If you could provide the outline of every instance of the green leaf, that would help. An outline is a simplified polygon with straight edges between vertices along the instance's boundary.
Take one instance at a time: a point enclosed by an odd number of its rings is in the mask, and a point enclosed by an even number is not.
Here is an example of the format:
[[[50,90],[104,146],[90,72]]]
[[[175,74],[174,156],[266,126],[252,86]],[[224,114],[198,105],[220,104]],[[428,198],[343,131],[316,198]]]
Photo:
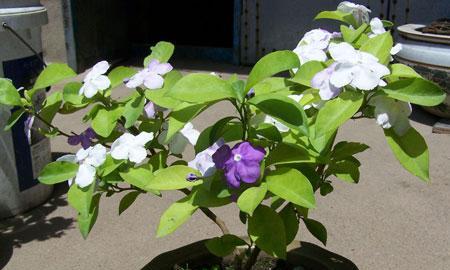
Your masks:
[[[167,91],[166,96],[183,101],[194,103],[205,103],[230,98],[235,98],[235,91],[230,83],[216,76],[209,74],[189,74],[178,81],[172,88]]]
[[[15,106],[22,106],[22,101],[17,89],[14,86],[10,80],[4,78],[0,78],[0,104]]]
[[[356,29],[351,29],[348,27],[342,24],[340,28],[344,41],[348,43],[352,43],[358,39],[366,30],[368,27],[369,26],[365,23],[358,28]]]
[[[93,116],[92,122],[91,126],[97,134],[105,138],[109,136],[115,128],[117,124],[117,120],[119,119],[122,114],[123,108],[118,106],[111,108],[106,108],[100,106]]]
[[[328,133],[334,131],[354,115],[360,108],[363,102],[363,96],[360,92],[352,91],[347,91],[342,93],[336,98],[327,102],[324,107],[319,110],[318,113],[315,125],[315,137],[318,138],[324,136]]]
[[[54,63],[48,65],[41,73],[38,77],[34,85],[33,89],[43,89],[55,84],[61,81],[66,79],[75,77],[77,75],[67,64],[59,63]]]
[[[173,109],[169,116],[168,126],[168,130],[164,142],[168,143],[177,132],[181,130],[184,126],[196,116],[208,105],[200,104],[181,103],[180,105]]]
[[[266,123],[261,123],[263,124],[259,124],[257,128],[255,130],[257,136],[261,136],[266,139],[271,141],[280,142],[282,141],[282,137],[279,131],[274,125]]]
[[[134,124],[142,113],[145,105],[146,100],[144,96],[139,95],[129,100],[126,104],[123,111],[123,115],[126,121],[124,126],[125,128],[129,128],[134,125]]]
[[[369,39],[361,46],[360,50],[366,52],[370,53],[378,58],[380,63],[385,65],[389,63],[391,58],[391,56],[390,52],[392,48],[393,44],[393,40],[390,32],[388,31],[382,34],[381,34]]]
[[[72,178],[76,176],[78,169],[79,165],[74,163],[61,161],[56,161],[46,165],[42,170],[39,175],[38,179],[41,183],[49,185],[54,184],[65,181]]]
[[[232,253],[237,246],[242,246],[247,245],[245,241],[238,237],[234,235],[229,234],[225,234],[225,235],[207,240],[205,244],[208,250],[213,254],[219,257],[224,257]]]
[[[78,82],[69,82],[64,86],[63,93],[63,100],[65,103],[69,103],[74,106],[79,107],[83,107],[88,105],[89,101],[84,95],[79,95],[79,91],[82,86],[82,83]]]
[[[285,229],[286,237],[286,244],[289,245],[295,238],[297,234],[299,228],[299,224],[295,210],[295,208],[291,205],[293,204],[289,204],[281,210],[279,214],[283,221]]]
[[[326,172],[327,175],[335,175],[337,178],[350,183],[358,183],[359,181],[360,174],[359,169],[360,164],[359,163],[355,163],[352,159],[346,159],[344,160],[340,160],[334,163],[330,164]]]
[[[77,221],[79,226],[80,231],[84,239],[86,239],[88,235],[95,223],[97,219],[99,208],[99,202],[101,195],[102,194],[95,194],[92,199],[90,212],[87,215],[79,214],[78,215]]]
[[[278,51],[270,53],[261,58],[255,65],[251,71],[247,80],[245,91],[246,92],[255,85],[259,82],[278,73],[292,69],[300,66],[299,58],[294,52],[285,50],[286,51]]]
[[[264,182],[260,186],[256,187],[252,187],[245,190],[239,197],[237,201],[237,204],[240,210],[252,216],[254,211],[263,200],[267,192],[267,186]]]
[[[202,151],[211,146],[210,141],[215,141],[221,137],[223,138],[225,142],[230,142],[240,140],[242,137],[243,130],[242,129],[242,125],[239,123],[229,123],[221,130],[221,132],[215,136],[219,136],[217,138],[211,137],[212,126],[209,127],[203,130],[200,135],[195,146],[195,152],[198,153]]]
[[[22,108],[19,109],[14,111],[11,115],[4,129],[4,131],[7,131],[11,129],[14,125],[21,117],[25,112],[26,111]]]
[[[424,139],[415,129],[411,127],[406,134],[402,136],[398,136],[392,129],[385,129],[384,132],[388,143],[395,156],[399,161],[404,168],[411,173],[426,182],[430,181],[429,176],[429,153],[428,148]]]
[[[125,79],[130,78],[137,73],[135,69],[129,67],[119,66],[109,72],[108,77],[111,83],[110,87],[111,89],[116,87],[122,84]]]
[[[446,97],[446,93],[441,90],[439,86],[434,83],[424,79],[420,78],[413,78],[409,79],[401,80],[390,83],[386,86],[382,87],[382,91],[388,96],[395,99],[420,105],[425,106],[434,106],[438,105],[444,101]]]
[[[155,171],[167,167],[167,165],[168,151],[161,151],[156,154],[153,154],[149,159],[148,163],[151,164],[153,171]]]
[[[306,86],[311,87],[311,81],[316,74],[326,68],[326,66],[324,63],[317,61],[309,61],[300,66],[294,77],[290,80],[295,82]]]
[[[187,166],[181,165],[175,165],[167,168],[161,169],[155,172],[154,173],[154,177],[148,183],[145,187],[156,190],[172,190],[181,189],[185,188],[199,185],[203,183],[203,180],[191,181],[187,181],[186,176],[191,173],[199,175],[199,172]]]
[[[47,97],[44,102],[43,107],[40,111],[39,114],[46,122],[51,123],[56,114],[60,108],[62,103],[63,95],[61,92],[54,92],[54,93]]]
[[[287,89],[291,86],[293,86],[293,83],[290,83],[286,78],[278,77],[269,77],[258,83],[253,86],[254,91],[256,96],[261,95],[268,94],[268,93],[281,91]]]
[[[254,212],[253,216],[248,218],[248,233],[251,239],[258,247],[269,255],[279,258],[286,258],[286,238],[284,224],[280,216],[272,209],[264,205],[260,205]]]
[[[151,60],[155,59],[161,62],[161,63],[168,62],[168,61],[171,57],[174,51],[174,46],[171,42],[161,41],[156,44],[156,45],[151,47],[151,49],[152,53],[144,59],[144,66],[148,66]]]
[[[172,88],[175,83],[179,81],[183,76],[179,71],[173,70],[164,76],[164,84],[163,88],[154,90],[145,90],[145,94],[146,98],[161,107],[166,108],[173,109],[177,107],[180,103],[182,102],[178,100],[171,97],[166,96],[167,91]]]
[[[339,21],[344,22],[355,27],[357,27],[357,23],[354,18],[354,16],[350,13],[346,13],[339,11],[335,10],[337,11],[323,11],[318,14],[314,19],[314,20],[321,19],[328,19],[335,20]]]
[[[210,140],[209,141],[209,145],[211,145],[215,143],[221,136],[221,133],[222,135],[224,129],[230,121],[237,118],[238,117],[232,116],[228,117],[226,117],[221,119],[214,124],[211,129],[211,131],[209,135]]]
[[[199,207],[192,205],[191,197],[186,197],[172,204],[162,215],[160,219],[160,222],[158,226],[156,234],[158,238],[165,236],[173,232],[190,218]]]
[[[332,154],[333,159],[337,160],[341,160],[353,155],[364,151],[370,148],[366,145],[362,143],[341,141],[343,142],[341,142],[337,143],[334,147]]]
[[[100,176],[104,177],[108,175],[114,171],[122,164],[126,161],[124,160],[117,160],[112,158],[110,154],[109,153],[106,157],[105,161],[99,168],[98,166],[97,172]]]
[[[290,168],[277,168],[277,170],[269,172],[265,177],[268,186],[268,190],[274,194],[286,200],[298,205],[308,208],[315,208],[315,201],[313,189],[311,184],[307,177],[297,170]]]
[[[324,225],[317,221],[312,219],[307,218],[303,218],[304,224],[305,222],[306,227],[311,234],[325,245],[326,245],[327,239],[327,231]]]
[[[147,187],[148,183],[152,180],[154,176],[152,172],[152,167],[147,164],[134,168],[130,168],[125,172],[119,172],[120,177],[124,179],[125,181],[126,182],[139,188],[143,190],[153,192],[153,190]]]
[[[420,74],[419,74],[412,68],[406,65],[402,64],[393,64],[390,66],[391,72],[392,73],[388,76],[390,77],[409,78],[422,78]]]
[[[219,207],[231,203],[231,201],[228,194],[224,194],[224,189],[219,186],[215,183],[211,183],[215,188],[208,188],[207,184],[200,185],[193,188],[192,191],[193,195],[192,204],[201,207]],[[208,180],[203,180],[206,181]]]
[[[88,216],[90,212],[93,197],[95,186],[94,182],[93,184],[83,188],[80,187],[76,184],[72,184],[69,189],[67,196],[69,205],[75,209],[79,213],[84,216]]]
[[[300,146],[282,143],[280,143],[271,151],[270,151],[269,155],[266,161],[267,166],[270,165],[290,164],[303,163],[312,163],[317,160],[312,156],[311,156],[307,150]]]
[[[119,207],[119,215],[120,215],[132,205],[137,198],[137,196],[141,194],[141,192],[137,191],[133,191],[128,193],[120,200]]]
[[[307,125],[308,123],[306,115],[301,105],[290,98],[274,93],[269,94],[256,96],[248,101],[253,105],[265,113],[272,116],[290,128],[300,131],[305,134],[308,134],[308,129]]]

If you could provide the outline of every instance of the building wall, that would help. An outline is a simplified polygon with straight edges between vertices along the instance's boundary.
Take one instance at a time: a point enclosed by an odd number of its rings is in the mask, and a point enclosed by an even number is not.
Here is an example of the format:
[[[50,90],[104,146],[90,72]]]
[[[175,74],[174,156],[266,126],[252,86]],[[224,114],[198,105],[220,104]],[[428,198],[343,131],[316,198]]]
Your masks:
[[[246,64],[251,64],[264,55],[274,50],[287,49],[293,49],[306,31],[319,27],[333,31],[337,30],[338,23],[326,20],[314,21],[313,19],[318,12],[324,10],[335,10],[337,6],[342,0],[279,0],[275,1],[271,0],[243,0],[243,10],[241,18],[241,63]],[[434,0],[430,1],[420,0],[355,0],[351,2],[363,4],[369,7],[372,11],[371,17],[386,18],[393,21],[398,25],[409,23],[428,23],[436,19],[446,17],[450,17],[450,0]]]
[[[47,8],[49,21],[47,25],[43,26],[42,31],[43,51],[45,60],[49,62],[67,62],[66,51],[66,46],[65,42],[63,20],[61,4],[61,0],[41,0],[41,4]]]

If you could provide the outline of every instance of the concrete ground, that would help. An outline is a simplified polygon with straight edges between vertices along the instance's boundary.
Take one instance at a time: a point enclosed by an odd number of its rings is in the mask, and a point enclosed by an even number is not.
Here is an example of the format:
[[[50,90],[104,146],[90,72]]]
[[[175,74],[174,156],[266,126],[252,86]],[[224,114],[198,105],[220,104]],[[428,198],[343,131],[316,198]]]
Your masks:
[[[335,192],[325,197],[318,196],[318,208],[310,213],[312,217],[322,222],[328,229],[328,249],[350,259],[361,269],[420,269],[439,270],[450,269],[450,135],[431,134],[431,127],[437,119],[415,108],[411,123],[425,138],[429,146],[431,183],[425,184],[402,169],[386,145],[382,130],[371,120],[349,121],[339,133],[338,140],[362,141],[372,148],[358,156],[362,162],[360,183],[355,185],[334,181]],[[53,196],[48,203],[20,216],[0,222],[0,268],[9,269],[139,269],[159,254],[198,240],[218,235],[221,231],[199,212],[171,236],[160,239],[154,238],[159,216],[180,194],[167,192],[160,198],[149,195],[141,195],[132,207],[118,217],[118,206],[122,195],[118,194],[110,198],[102,198],[98,220],[88,239],[84,241],[76,228],[75,211],[67,205],[66,195],[67,185],[57,185]],[[44,37],[47,59],[51,61],[64,61],[65,56],[61,51],[64,41],[61,37],[61,24],[57,21],[59,12],[54,0],[43,1],[52,12],[49,25]],[[239,235],[245,234],[244,228],[237,217],[238,209],[234,204],[227,207],[213,210],[226,221],[232,232]],[[196,128],[203,129],[232,109],[225,104],[218,104],[194,121]],[[59,117],[54,121],[65,130],[82,131],[85,127],[81,122],[82,113],[68,117]],[[69,152],[77,149],[68,146],[63,138],[57,138],[52,141],[52,151],[57,152]],[[229,66],[207,65],[195,63],[196,69],[224,72],[234,70]],[[317,243],[302,226],[296,238]],[[115,90],[115,96],[124,96],[128,90],[121,88]],[[185,63],[175,63],[175,68],[186,67]],[[242,68],[237,71],[244,74],[248,69]],[[192,149],[188,149],[187,156],[192,156]]]

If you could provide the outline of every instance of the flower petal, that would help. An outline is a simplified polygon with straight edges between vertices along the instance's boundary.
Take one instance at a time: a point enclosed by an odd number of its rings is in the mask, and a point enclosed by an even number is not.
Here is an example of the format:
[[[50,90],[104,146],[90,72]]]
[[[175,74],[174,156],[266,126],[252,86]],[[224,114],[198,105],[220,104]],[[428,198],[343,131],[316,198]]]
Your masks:
[[[355,50],[353,46],[345,42],[343,42],[338,44],[336,43],[330,43],[329,48],[329,50],[331,57],[335,60],[339,62],[355,62],[358,58],[358,54],[356,50]]]
[[[226,161],[230,159],[232,154],[231,152],[231,148],[228,145],[224,144],[212,155],[213,161],[215,164],[217,168],[224,169]]]
[[[147,154],[147,152],[145,148],[143,147],[134,147],[129,149],[129,160],[136,163],[141,163],[146,158]]]
[[[75,182],[79,187],[83,188],[89,186],[95,179],[96,170],[93,166],[86,164],[81,164],[79,167],[78,171],[75,178]]]
[[[330,77],[330,83],[334,86],[340,88],[347,85],[351,83],[353,77],[353,73],[354,67],[351,63],[341,63],[336,66],[335,70],[331,76]]]
[[[236,163],[236,170],[240,180],[246,183],[253,183],[257,181],[260,176],[260,166],[258,162],[248,162],[244,160],[240,160],[242,161]]]
[[[111,83],[108,77],[104,75],[101,75],[91,80],[91,82],[97,89],[102,90],[106,90],[111,84]]]
[[[152,132],[146,132],[144,131],[135,137],[135,144],[143,146],[154,138],[154,136]]]
[[[85,97],[90,98],[91,98],[97,94],[98,90],[98,88],[93,84],[89,81],[86,81],[81,88],[79,93],[80,95],[84,94]]]
[[[163,77],[155,73],[149,73],[144,79],[144,85],[149,89],[158,89],[163,87],[164,81]]]

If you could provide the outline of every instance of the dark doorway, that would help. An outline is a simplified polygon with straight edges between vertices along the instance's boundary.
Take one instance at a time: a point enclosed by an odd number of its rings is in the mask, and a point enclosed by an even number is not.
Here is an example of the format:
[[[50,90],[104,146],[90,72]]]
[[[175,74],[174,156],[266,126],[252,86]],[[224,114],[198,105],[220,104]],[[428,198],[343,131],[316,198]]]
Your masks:
[[[233,49],[236,42],[235,36],[235,16],[236,8],[235,3],[241,2],[236,0],[216,1],[201,0],[185,1],[154,1],[139,0],[139,1],[129,1],[130,12],[129,21],[129,39],[133,45],[134,51],[139,54],[148,53],[148,47],[162,40],[174,43],[176,47],[175,57],[202,58],[228,62],[232,62],[235,56]]]

